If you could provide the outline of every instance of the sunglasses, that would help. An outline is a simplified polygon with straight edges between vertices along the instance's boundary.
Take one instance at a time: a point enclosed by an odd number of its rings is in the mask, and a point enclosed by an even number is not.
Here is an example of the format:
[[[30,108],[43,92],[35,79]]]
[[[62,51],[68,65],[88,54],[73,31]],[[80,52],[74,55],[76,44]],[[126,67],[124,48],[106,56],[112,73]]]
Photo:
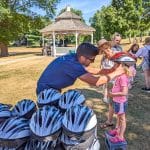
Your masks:
[[[120,40],[115,40],[116,42],[120,42]]]

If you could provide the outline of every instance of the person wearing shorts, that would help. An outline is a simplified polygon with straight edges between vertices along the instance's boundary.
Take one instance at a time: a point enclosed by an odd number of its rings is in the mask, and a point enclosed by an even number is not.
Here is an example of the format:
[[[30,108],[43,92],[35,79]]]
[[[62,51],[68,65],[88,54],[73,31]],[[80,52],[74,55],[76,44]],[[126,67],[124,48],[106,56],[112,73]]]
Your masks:
[[[134,55],[138,58],[141,57],[143,58],[142,67],[144,73],[145,83],[145,87],[142,87],[142,90],[147,92],[150,93],[150,37],[147,37],[145,40],[144,47],[140,48],[136,54]]]
[[[110,138],[110,140],[113,144],[114,143],[124,142],[125,140],[124,135],[126,128],[126,117],[127,103],[128,92],[129,78],[129,74],[130,72],[128,66],[121,64],[121,66],[125,69],[125,73],[115,78],[115,82],[112,89],[108,94],[112,99],[113,101],[113,108],[114,112],[117,116],[117,120],[115,129],[108,131],[108,134],[113,137]]]

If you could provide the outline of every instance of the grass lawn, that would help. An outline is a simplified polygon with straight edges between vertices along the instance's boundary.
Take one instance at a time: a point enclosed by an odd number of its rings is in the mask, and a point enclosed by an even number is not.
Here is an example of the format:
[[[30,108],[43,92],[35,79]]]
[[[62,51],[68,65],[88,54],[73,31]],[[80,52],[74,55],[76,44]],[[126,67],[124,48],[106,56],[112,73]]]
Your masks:
[[[0,103],[9,103],[14,104],[21,99],[28,98],[36,101],[36,97],[35,93],[36,85],[38,79],[40,75],[45,68],[53,59],[52,57],[42,56],[41,58],[29,59],[24,59],[21,61],[17,61],[12,63],[0,65]],[[141,91],[141,87],[142,87],[144,83],[143,76],[139,70],[136,78],[136,82],[133,88],[129,93],[129,105],[127,115],[127,127],[126,136],[128,143],[128,150],[149,150],[150,148],[150,109],[150,94]],[[87,101],[86,100],[87,105],[93,109],[97,115],[98,123],[98,135],[101,145],[101,150],[105,150],[104,143],[104,137],[103,139],[104,130],[99,128],[99,124],[105,120],[106,120],[106,113],[108,109],[106,105],[101,101],[102,95],[101,88],[90,87],[90,86],[78,80],[74,85],[63,90],[65,91],[69,89],[76,88],[80,89],[86,97]],[[27,57],[25,56],[31,57],[35,55],[40,53],[40,49],[32,49],[31,52],[36,51],[36,53],[32,53],[20,55],[13,56],[5,58],[0,58],[0,63],[5,61],[21,59]],[[97,67],[99,66],[99,57],[97,57],[95,64],[91,64]],[[130,45],[125,45],[126,50]],[[28,49],[23,49],[19,51],[27,50]],[[12,47],[11,51],[14,51]],[[114,120],[115,122],[115,117]]]

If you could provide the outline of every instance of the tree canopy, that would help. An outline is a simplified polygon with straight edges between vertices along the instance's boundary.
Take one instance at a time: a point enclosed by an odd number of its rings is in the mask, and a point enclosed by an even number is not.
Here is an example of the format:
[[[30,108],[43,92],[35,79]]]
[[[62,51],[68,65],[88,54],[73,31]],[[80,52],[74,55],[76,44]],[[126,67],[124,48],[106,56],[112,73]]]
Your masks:
[[[96,28],[96,32],[95,35],[97,40],[104,36],[106,38],[110,39],[111,35],[115,32],[119,32],[120,33],[124,36],[134,36],[139,35],[145,31],[148,31],[150,28],[150,16],[149,12],[150,6],[150,2],[147,0],[112,0],[111,4],[110,5],[106,7],[102,7],[102,9],[96,12],[92,18],[91,19],[91,25]]]
[[[37,31],[36,30],[40,29],[45,26],[45,21],[43,20],[47,20],[47,16],[48,17],[52,18],[55,15],[56,5],[60,0],[15,0],[2,0],[4,1],[0,1],[0,30],[0,48],[5,47],[5,50],[1,50],[1,55],[3,56],[7,56],[8,54],[6,47],[9,42],[16,39],[22,34],[24,34],[33,30]],[[45,12],[45,17],[41,16],[40,15],[39,13],[34,11],[35,9],[36,8],[37,8],[44,12],[42,13],[44,14]]]

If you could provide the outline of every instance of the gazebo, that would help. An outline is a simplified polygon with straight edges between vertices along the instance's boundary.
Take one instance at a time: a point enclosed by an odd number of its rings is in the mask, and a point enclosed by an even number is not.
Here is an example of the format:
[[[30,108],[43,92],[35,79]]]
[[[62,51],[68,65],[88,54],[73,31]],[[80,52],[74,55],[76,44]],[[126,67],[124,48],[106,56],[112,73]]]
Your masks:
[[[44,37],[48,36],[48,37],[52,36],[53,42],[52,54],[53,56],[57,56],[56,47],[55,43],[56,35],[67,35],[71,34],[75,35],[76,43],[76,49],[78,45],[78,41],[79,35],[91,35],[91,43],[93,43],[93,33],[95,30],[94,28],[87,25],[83,22],[82,23],[81,18],[82,17],[78,16],[70,11],[70,7],[68,6],[65,12],[56,17],[55,22],[54,22],[51,24],[40,30],[40,31],[42,34],[42,38],[44,39]],[[42,41],[44,42],[44,40]]]

